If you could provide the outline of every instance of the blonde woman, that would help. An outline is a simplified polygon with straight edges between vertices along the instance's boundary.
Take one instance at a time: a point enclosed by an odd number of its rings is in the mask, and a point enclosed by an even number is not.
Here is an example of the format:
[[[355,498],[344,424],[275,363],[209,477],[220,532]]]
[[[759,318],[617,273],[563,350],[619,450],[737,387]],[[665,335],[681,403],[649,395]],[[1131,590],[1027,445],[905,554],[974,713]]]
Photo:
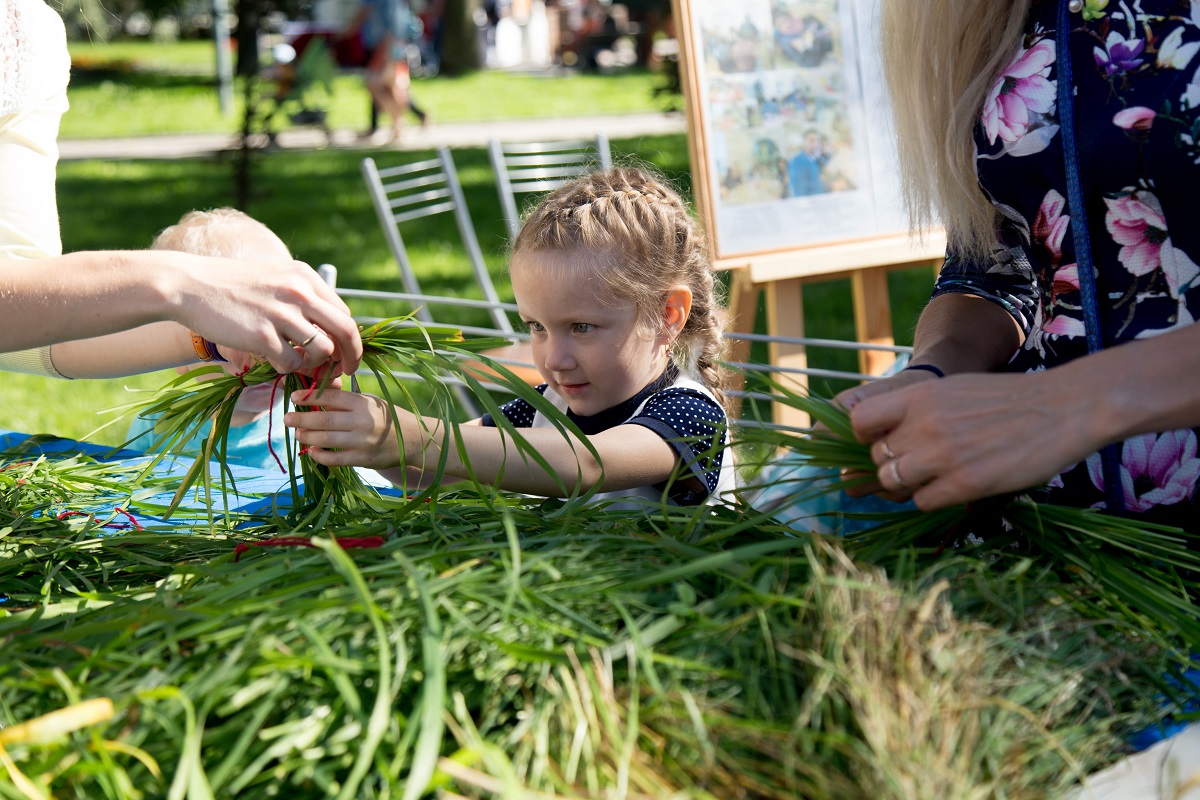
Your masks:
[[[1200,3],[1186,0],[884,0],[885,69],[892,92],[909,209],[917,226],[939,217],[949,227],[951,246],[933,297],[918,325],[913,366],[890,380],[843,393],[859,438],[872,443],[879,493],[929,509],[1038,486],[1052,502],[1099,508],[1195,528],[1200,457],[1195,427],[1200,424],[1200,328],[1192,322],[1200,309],[1200,236],[1194,195],[1200,174]]]

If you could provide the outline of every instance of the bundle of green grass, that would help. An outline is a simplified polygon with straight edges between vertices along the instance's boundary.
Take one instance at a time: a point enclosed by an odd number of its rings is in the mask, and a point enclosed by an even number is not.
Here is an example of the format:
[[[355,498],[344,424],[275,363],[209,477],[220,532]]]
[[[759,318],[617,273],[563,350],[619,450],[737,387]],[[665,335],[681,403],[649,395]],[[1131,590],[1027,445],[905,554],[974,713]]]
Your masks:
[[[184,516],[150,526],[148,496],[206,480],[203,470],[168,479],[136,465],[8,453],[0,471],[0,797],[573,798],[1052,798],[1122,753],[1124,735],[1161,718],[1170,675],[1195,640],[1167,617],[1098,576],[1128,557],[1069,525],[1087,551],[1088,569],[1062,558],[1064,528],[1048,526],[1025,547],[931,548],[928,530],[881,548],[869,535],[835,546],[738,507],[621,511],[570,500],[538,501],[464,483],[395,503],[329,472],[287,514]],[[469,372],[453,342],[423,340],[401,355],[373,361],[383,379],[411,357],[435,371]],[[1177,570],[1174,549],[1146,570]],[[145,514],[140,529],[112,509]]]

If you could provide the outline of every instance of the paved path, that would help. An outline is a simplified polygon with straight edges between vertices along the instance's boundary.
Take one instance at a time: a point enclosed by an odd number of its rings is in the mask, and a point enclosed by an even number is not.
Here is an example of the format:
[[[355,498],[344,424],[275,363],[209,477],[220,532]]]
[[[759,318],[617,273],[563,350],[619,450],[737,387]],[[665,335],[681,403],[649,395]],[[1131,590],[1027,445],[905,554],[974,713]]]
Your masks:
[[[369,140],[360,139],[354,131],[334,130],[330,146],[342,149],[377,149],[384,146],[399,150],[422,150],[441,146],[458,147],[484,147],[491,138],[498,138],[503,141],[527,141],[587,138],[604,131],[610,138],[630,138],[640,136],[682,133],[687,129],[683,114],[653,112],[597,117],[579,117],[458,123],[433,122],[425,127],[407,126],[398,142],[384,145],[380,138]],[[239,147],[238,136],[230,134],[191,134],[90,140],[68,139],[59,141],[60,158],[64,160],[97,158],[102,159],[167,158],[204,156]],[[324,134],[313,128],[294,128],[280,132],[278,145],[285,150],[319,149],[326,146]]]

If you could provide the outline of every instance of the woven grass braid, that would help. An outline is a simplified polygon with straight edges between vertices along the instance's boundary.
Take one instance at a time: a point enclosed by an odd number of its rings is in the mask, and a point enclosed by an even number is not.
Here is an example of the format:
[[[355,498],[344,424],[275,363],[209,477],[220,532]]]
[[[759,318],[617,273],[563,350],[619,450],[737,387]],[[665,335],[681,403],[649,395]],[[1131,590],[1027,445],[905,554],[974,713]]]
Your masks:
[[[723,332],[728,321],[704,236],[681,197],[661,179],[643,168],[617,167],[589,174],[555,190],[528,215],[514,244],[514,263],[522,253],[557,251],[590,268],[600,295],[634,301],[645,329],[658,333],[663,330],[662,306],[669,291],[682,284],[692,290],[691,314],[672,345],[675,362],[684,372],[700,378],[724,405],[727,377],[719,365],[724,353]]]

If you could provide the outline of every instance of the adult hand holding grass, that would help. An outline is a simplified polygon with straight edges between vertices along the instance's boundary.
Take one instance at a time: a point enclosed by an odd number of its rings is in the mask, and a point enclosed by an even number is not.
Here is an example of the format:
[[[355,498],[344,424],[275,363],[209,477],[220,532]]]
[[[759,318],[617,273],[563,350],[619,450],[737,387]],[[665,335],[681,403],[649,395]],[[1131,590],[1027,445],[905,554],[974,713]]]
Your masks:
[[[899,390],[930,380],[938,380],[937,376],[929,371],[922,370],[900,371],[894,375],[865,383],[840,393],[834,398],[834,402],[850,412],[859,403],[867,399]],[[873,494],[897,503],[909,500],[912,495],[911,490],[902,489],[888,490],[877,480],[875,471],[866,472],[848,468],[842,468],[842,477],[853,484],[845,486],[845,490],[849,496],[858,498]]]
[[[304,262],[262,261],[250,269],[238,260],[222,259],[207,263],[204,270],[188,270],[177,298],[184,324],[217,343],[264,357],[280,373],[311,369],[332,360],[338,362],[345,373],[353,374],[362,358],[362,345],[358,330],[344,301]]]
[[[68,342],[79,343],[73,348],[56,348],[53,360],[60,373],[72,377],[100,377],[180,365],[196,360],[188,329],[218,344],[265,357],[280,374],[314,367],[332,360],[339,362],[345,372],[354,372],[361,360],[362,344],[347,305],[303,262],[220,259],[166,251],[95,251],[16,263],[6,269],[1,289],[10,296],[23,298],[0,319],[0,350],[10,351]],[[147,330],[150,323],[177,323],[167,329]],[[302,348],[292,345],[310,339],[316,325],[321,331]]]

